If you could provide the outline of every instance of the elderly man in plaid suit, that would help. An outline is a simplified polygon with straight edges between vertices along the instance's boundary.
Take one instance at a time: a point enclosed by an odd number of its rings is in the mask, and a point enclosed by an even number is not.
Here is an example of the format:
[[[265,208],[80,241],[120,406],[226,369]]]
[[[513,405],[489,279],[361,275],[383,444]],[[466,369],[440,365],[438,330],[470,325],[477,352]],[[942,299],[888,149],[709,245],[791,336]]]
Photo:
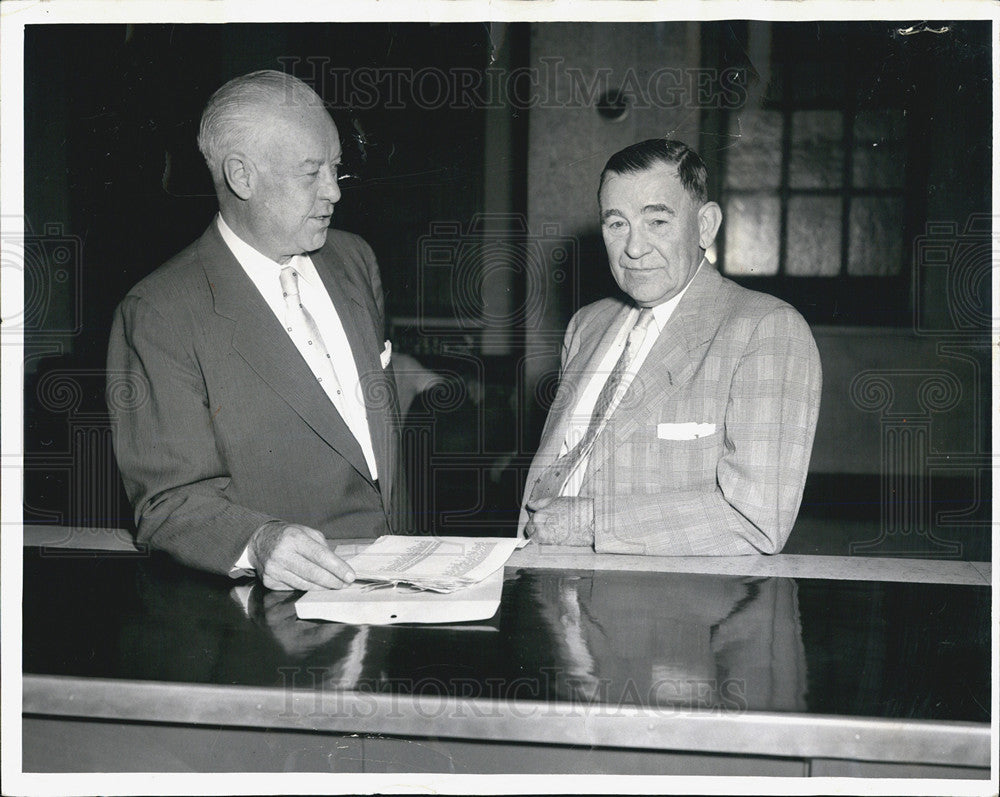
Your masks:
[[[735,555],[779,552],[789,536],[800,504],[816,425],[821,388],[821,364],[809,327],[795,309],[774,297],[742,288],[721,276],[703,256],[721,226],[722,210],[707,198],[705,165],[697,154],[681,142],[655,138],[632,145],[611,157],[602,173],[599,192],[601,226],[613,276],[627,298],[605,298],[578,311],[570,321],[563,343],[560,386],[527,479],[518,532],[542,543],[592,545],[599,552],[666,555]]]

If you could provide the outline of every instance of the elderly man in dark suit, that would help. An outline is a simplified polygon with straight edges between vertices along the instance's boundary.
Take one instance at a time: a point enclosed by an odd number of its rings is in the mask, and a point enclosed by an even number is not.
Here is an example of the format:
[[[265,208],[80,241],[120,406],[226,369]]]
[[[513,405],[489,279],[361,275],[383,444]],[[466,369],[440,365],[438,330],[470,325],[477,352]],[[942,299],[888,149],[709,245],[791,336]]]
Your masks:
[[[256,573],[267,587],[282,589],[338,588],[354,580],[353,570],[332,552],[326,540],[407,531],[399,467],[399,410],[384,330],[384,303],[377,263],[369,246],[355,235],[328,229],[337,200],[341,147],[337,130],[319,97],[301,81],[277,71],[260,71],[234,79],[211,96],[202,118],[198,142],[214,180],[220,212],[198,240],[132,288],[116,311],[108,355],[109,375],[130,380],[138,398],[125,407],[109,393],[116,456],[137,520],[138,540],[199,568],[232,575]]]
[[[719,231],[723,211],[707,198],[707,169],[696,153],[679,141],[654,139],[634,144],[611,157],[602,173],[599,191],[600,218],[612,274],[626,297],[604,299],[581,309],[571,320],[563,342],[561,383],[528,477],[518,531],[541,541],[594,546],[597,551],[665,555],[729,555],[780,552],[792,528],[802,496],[819,408],[822,368],[809,326],[791,306],[773,297],[743,288],[722,277],[703,255]]]

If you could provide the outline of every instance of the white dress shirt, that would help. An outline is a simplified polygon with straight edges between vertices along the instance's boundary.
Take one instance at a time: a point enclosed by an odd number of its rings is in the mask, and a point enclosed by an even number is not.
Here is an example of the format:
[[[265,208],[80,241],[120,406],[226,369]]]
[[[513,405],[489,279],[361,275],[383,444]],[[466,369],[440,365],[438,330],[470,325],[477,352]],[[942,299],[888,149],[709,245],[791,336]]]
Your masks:
[[[360,445],[372,479],[378,477],[373,447],[358,372],[342,322],[310,258],[306,255],[298,255],[290,261],[298,273],[298,287],[301,301],[315,321],[331,359],[334,370],[342,390],[329,379],[324,383],[320,374],[322,365],[316,362],[301,330],[289,332],[285,319],[286,307],[279,275],[284,267],[261,253],[241,239],[218,214],[215,221],[223,239],[321,385]],[[229,573],[233,577],[253,574],[248,551],[246,547]]]
[[[636,307],[628,316],[616,335],[613,343],[600,362],[594,374],[587,384],[569,420],[566,437],[561,448],[560,457],[571,450],[587,431],[596,403],[601,392],[623,351],[629,334],[637,321],[640,310]],[[674,311],[694,279],[693,275],[687,284],[676,296],[652,308],[653,317],[641,345],[637,350],[622,378],[601,428],[613,414]],[[564,484],[560,495],[566,497],[578,496],[587,470],[591,451],[582,456]],[[695,273],[703,266],[704,259]]]

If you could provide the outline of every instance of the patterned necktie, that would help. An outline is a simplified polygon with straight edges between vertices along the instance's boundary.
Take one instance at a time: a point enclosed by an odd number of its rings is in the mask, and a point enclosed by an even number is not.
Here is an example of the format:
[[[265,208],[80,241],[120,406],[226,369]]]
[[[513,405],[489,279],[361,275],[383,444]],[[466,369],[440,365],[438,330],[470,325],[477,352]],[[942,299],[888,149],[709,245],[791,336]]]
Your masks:
[[[315,364],[317,380],[321,383],[326,379],[331,380],[337,397],[342,397],[342,387],[336,375],[331,357],[324,343],[315,320],[301,302],[298,286],[298,273],[294,266],[288,265],[281,270],[279,277],[286,307],[286,328],[288,332],[296,333],[307,342]],[[344,409],[343,402],[337,402],[337,406],[343,415]]]
[[[529,503],[533,503],[541,499],[558,497],[565,483],[583,457],[588,454],[601,428],[612,405],[624,375],[634,354],[641,346],[653,317],[651,308],[642,308],[633,328],[630,332],[623,350],[599,395],[586,432],[574,447],[546,468],[536,482],[531,492]]]

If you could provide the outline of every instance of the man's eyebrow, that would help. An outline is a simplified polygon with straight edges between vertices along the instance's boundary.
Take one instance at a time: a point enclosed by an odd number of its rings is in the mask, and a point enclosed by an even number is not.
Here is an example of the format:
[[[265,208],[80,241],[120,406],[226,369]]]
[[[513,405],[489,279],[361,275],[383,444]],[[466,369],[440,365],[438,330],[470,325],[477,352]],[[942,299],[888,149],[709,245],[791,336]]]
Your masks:
[[[299,163],[298,168],[321,167],[326,161],[325,159],[315,158],[306,158]],[[333,166],[341,165],[342,159],[339,155],[331,162]]]
[[[676,211],[668,205],[657,203],[647,205],[642,208],[642,214],[659,212],[668,214],[672,217],[676,216]],[[619,216],[624,218],[625,214],[617,208],[611,208],[601,212],[601,219],[604,220],[611,216]]]

